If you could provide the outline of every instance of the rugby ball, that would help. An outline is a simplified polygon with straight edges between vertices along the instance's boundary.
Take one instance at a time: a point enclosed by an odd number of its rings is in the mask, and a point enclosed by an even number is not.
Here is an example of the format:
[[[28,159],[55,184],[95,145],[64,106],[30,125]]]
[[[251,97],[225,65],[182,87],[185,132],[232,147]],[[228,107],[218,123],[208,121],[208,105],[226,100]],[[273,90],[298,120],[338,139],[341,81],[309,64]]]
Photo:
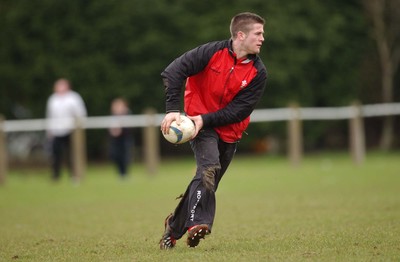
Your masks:
[[[163,134],[164,138],[171,143],[176,144],[181,144],[186,142],[190,140],[194,134],[195,132],[195,126],[192,120],[187,117],[181,114],[180,118],[181,122],[178,126],[175,120],[171,123],[170,128],[168,134]]]

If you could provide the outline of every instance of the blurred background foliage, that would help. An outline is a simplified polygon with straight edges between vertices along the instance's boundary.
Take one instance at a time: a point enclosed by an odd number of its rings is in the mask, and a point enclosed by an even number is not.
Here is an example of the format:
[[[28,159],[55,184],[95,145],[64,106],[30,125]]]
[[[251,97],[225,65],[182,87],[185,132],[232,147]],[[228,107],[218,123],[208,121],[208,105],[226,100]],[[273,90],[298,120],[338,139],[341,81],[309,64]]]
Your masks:
[[[52,84],[58,77],[65,77],[71,80],[73,87],[85,100],[90,116],[109,114],[109,106],[112,99],[118,95],[128,99],[133,113],[142,113],[145,108],[154,107],[159,113],[164,111],[164,92],[160,76],[161,71],[176,57],[185,51],[205,42],[229,38],[229,19],[238,12],[248,11],[255,12],[266,18],[265,33],[265,42],[260,55],[267,67],[269,74],[266,92],[258,108],[284,107],[294,101],[303,106],[323,107],[349,105],[354,99],[365,103],[381,103],[380,71],[376,46],[370,34],[371,26],[361,0],[331,0],[327,1],[309,0],[266,1],[254,0],[241,1],[237,0],[202,1],[186,0],[117,0],[113,1],[101,0],[45,0],[35,1],[13,0],[0,0],[0,111],[7,119],[44,117],[46,100],[52,91]],[[308,148],[317,149],[328,146],[343,147],[346,143],[347,121],[329,121],[305,123],[305,138]],[[265,123],[249,126],[250,135],[243,140],[244,148],[251,148],[256,140],[270,135],[284,139],[285,124]],[[90,150],[95,152],[99,144],[88,139]],[[370,126],[377,126],[379,119],[366,122]],[[372,146],[376,144],[377,138],[372,137],[368,143]],[[400,93],[397,87],[394,100],[399,101]],[[94,137],[104,135],[92,131]],[[398,73],[395,83],[399,85]]]

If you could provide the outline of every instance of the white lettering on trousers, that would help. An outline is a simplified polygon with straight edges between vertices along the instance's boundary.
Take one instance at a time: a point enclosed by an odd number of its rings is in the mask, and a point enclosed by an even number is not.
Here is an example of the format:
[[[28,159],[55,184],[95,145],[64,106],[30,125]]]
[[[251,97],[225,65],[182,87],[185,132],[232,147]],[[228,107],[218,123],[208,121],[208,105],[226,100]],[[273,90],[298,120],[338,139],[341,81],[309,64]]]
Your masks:
[[[195,216],[196,208],[201,198],[201,191],[199,190],[198,189],[196,197],[197,199],[192,209],[191,208],[190,217],[190,221],[194,221]]]

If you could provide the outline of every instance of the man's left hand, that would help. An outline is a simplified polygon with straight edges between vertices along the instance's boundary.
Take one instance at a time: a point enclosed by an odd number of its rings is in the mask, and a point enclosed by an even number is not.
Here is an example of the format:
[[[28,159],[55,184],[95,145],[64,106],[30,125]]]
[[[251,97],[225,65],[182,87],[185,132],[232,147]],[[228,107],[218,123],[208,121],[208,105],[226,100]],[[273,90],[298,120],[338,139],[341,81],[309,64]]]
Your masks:
[[[192,135],[192,139],[196,137],[199,131],[202,129],[203,125],[203,120],[201,116],[202,115],[199,115],[195,116],[186,116],[194,122],[195,126],[195,132],[193,136]]]

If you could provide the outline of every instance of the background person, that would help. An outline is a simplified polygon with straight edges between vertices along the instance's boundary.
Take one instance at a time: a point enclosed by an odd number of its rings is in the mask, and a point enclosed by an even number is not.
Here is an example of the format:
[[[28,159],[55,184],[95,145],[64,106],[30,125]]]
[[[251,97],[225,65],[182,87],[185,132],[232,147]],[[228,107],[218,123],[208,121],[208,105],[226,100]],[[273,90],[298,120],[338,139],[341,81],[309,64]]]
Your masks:
[[[205,235],[211,233],[212,226],[214,221],[216,204],[215,193],[221,179],[228,167],[235,153],[237,144],[249,123],[249,117],[264,92],[267,75],[266,69],[258,55],[264,40],[263,33],[264,19],[255,14],[246,12],[239,14],[232,18],[230,27],[231,39],[207,43],[185,53],[173,61],[161,74],[166,92],[166,114],[161,124],[162,133],[167,133],[172,121],[180,121],[181,102],[180,97],[182,87],[186,81],[184,97],[184,112],[194,121],[196,128],[196,133],[190,143],[195,156],[197,167],[196,173],[173,214],[169,215],[165,221],[165,230],[159,244],[161,249],[168,249],[173,248],[178,240],[187,232],[187,245],[194,248]]]
[[[130,112],[127,101],[122,98],[117,98],[112,101],[111,106],[111,113],[114,117],[112,125],[109,129],[110,139],[110,156],[117,168],[119,174],[121,178],[125,178],[128,174],[128,168],[130,160],[131,154],[132,139],[130,129],[122,126],[122,120],[117,117],[120,116],[127,116]]]
[[[87,113],[85,105],[83,100],[79,94],[71,90],[71,85],[68,79],[60,78],[54,84],[54,93],[48,98],[46,110],[46,118],[48,119],[47,136],[50,141],[51,147],[51,156],[52,178],[55,180],[59,180],[61,171],[61,165],[64,158],[71,175],[74,177],[70,153],[71,134],[74,128],[76,119],[86,117]]]

